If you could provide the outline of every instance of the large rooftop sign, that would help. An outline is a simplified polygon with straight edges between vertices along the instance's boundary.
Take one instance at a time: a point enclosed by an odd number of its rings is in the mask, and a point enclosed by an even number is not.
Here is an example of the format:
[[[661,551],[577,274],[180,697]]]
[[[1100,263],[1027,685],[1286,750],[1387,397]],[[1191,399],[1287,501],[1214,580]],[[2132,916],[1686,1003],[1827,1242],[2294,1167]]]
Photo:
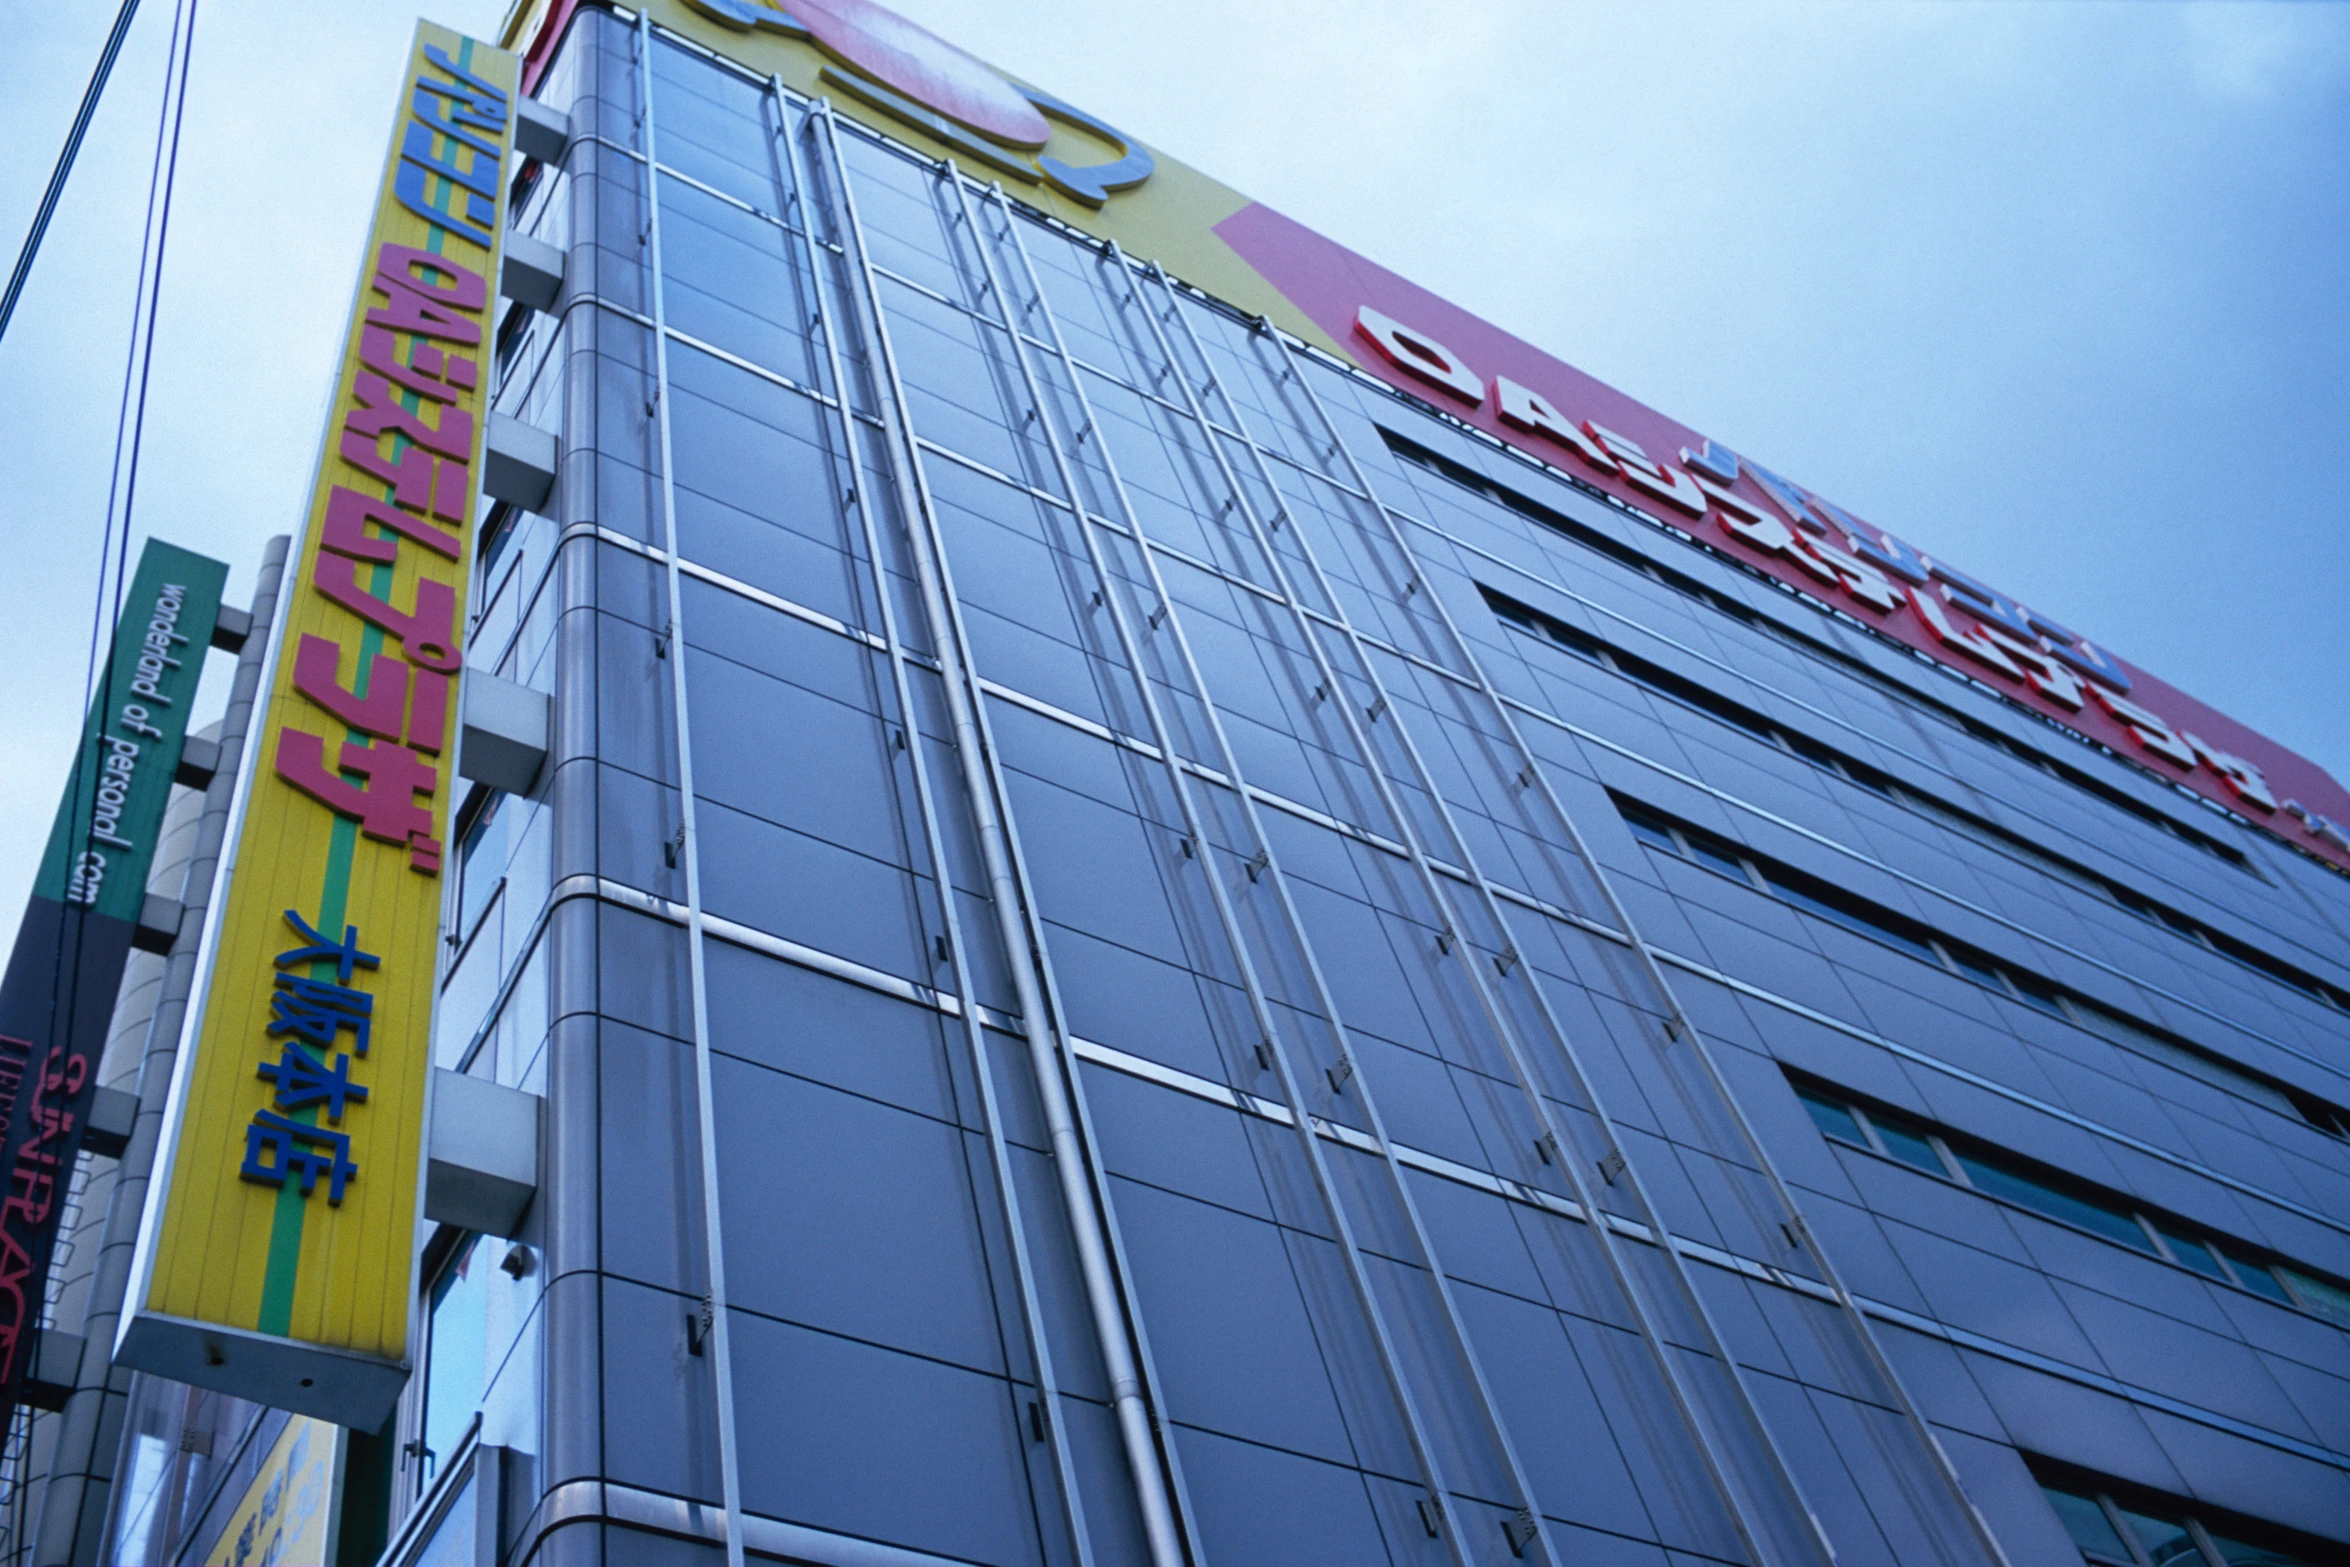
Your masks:
[[[2190,697],[2042,611],[1629,398],[1569,365],[1141,143],[1098,116],[1019,82],[870,0],[648,0],[656,21],[796,90],[839,99],[842,109],[931,154],[947,157],[1073,225],[1159,262],[1181,279],[1351,360],[1371,374],[1836,609],[2342,868],[2350,871],[2350,793],[2320,767]],[[551,58],[578,0],[540,0],[519,10],[505,42],[527,53],[526,90]]]

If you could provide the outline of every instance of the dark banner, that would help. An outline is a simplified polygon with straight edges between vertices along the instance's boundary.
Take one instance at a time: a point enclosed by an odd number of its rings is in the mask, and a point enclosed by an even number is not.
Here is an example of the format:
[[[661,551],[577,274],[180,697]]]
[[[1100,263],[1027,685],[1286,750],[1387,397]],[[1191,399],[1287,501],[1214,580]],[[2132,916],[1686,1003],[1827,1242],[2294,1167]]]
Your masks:
[[[124,599],[123,613],[0,990],[0,1161],[8,1176],[0,1204],[0,1430],[5,1430],[24,1384],[43,1307],[50,1259],[140,912],[193,701],[219,613],[226,566],[162,542],[149,542]]]

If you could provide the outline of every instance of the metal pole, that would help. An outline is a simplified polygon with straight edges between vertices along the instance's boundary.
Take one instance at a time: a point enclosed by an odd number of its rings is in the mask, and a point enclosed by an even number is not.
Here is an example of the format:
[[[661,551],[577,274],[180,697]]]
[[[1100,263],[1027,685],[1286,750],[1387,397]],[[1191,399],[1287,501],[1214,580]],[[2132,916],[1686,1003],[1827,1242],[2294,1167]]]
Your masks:
[[[743,1515],[717,1150],[712,1057],[708,1019],[704,913],[702,894],[677,531],[667,335],[649,13],[640,12],[636,29],[646,185],[646,238],[653,322],[655,386],[652,404],[657,426],[669,620],[660,648],[670,666],[679,775],[681,859],[685,871],[691,1004],[707,1283],[707,1337],[716,1396],[727,1567],[744,1567]]]
[[[1430,590],[1428,603],[1523,766],[1521,776],[1535,787],[1591,879],[1672,1020],[1664,1046],[1687,1045],[1710,1089],[1731,1119],[1780,1210],[1784,1232],[1800,1252],[1807,1252],[1889,1397],[1896,1404],[1977,1541],[2001,1567],[2006,1567],[2006,1554],[1967,1491],[1945,1449],[1931,1429],[1801,1211],[1695,1025],[1679,1001],[1606,874],[1597,861],[1441,596]],[[1365,500],[1380,519],[1392,545],[1417,578],[1421,574],[1393,514],[1378,499],[1366,473],[1305,376],[1297,381]],[[1921,1517],[1931,1539],[1937,1519]]]
[[[1376,1293],[1289,1050],[1213,856],[1213,846],[1172,730],[1154,690],[1127,608],[1025,344],[959,177],[955,182],[959,209],[972,230],[988,281],[1088,556],[1157,747],[1264,1046],[1258,1065],[1273,1069],[1366,1320],[1449,1554],[1464,1567],[1476,1557]],[[1250,830],[1251,880],[1269,874],[1332,1035],[1337,1060],[1329,1064],[1334,1101],[1352,1081],[1394,1189],[1436,1285],[1443,1313],[1515,1492],[1513,1499],[1550,1562],[1559,1560],[1452,1299],[1450,1288],[1394,1156],[1367,1079],[1356,1080],[1341,1015],[1295,909],[1224,726],[1122,478],[1000,184],[990,189],[1008,243],[1021,262],[1030,298],[1027,308],[1042,313],[1078,408],[1077,442],[1093,441],[1150,586],[1152,627],[1166,629],[1217,746],[1219,760]]]
[[[886,647],[903,748],[911,768],[962,1021],[979,1093],[994,1180],[1011,1247],[1024,1330],[1034,1364],[1045,1438],[1049,1442],[1067,1528],[1079,1567],[1092,1567],[1094,1553],[1060,1403],[1059,1385],[1033,1271],[1019,1198],[995,1090],[992,1057],[955,900],[952,862],[946,853],[907,669],[907,659],[873,510],[858,479],[858,441],[839,337],[823,304],[824,253],[814,233],[805,172],[789,123],[789,108],[780,78],[769,81],[792,187],[784,209],[787,219],[796,212],[809,273],[815,327],[821,331],[849,483],[846,494],[857,515],[868,558],[869,576]],[[896,438],[888,423],[888,400],[880,397],[885,446]],[[811,109],[805,115],[812,130],[817,114]],[[877,360],[870,360],[877,383],[881,372]]]
[[[197,958],[259,688],[291,539],[281,534],[265,544],[251,604],[252,624],[240,653],[220,728],[217,770],[209,784],[181,899],[186,911],[168,959],[139,1071],[137,1116],[110,1195],[83,1328],[84,1346],[74,1390],[62,1412],[39,1512],[32,1561],[57,1566],[95,1561],[112,1477],[98,1469],[100,1439],[127,1396],[129,1372],[115,1373],[111,1359],[197,966]]]
[[[1507,918],[1385,688],[1359,631],[1351,624],[1303,533],[1286,514],[1263,520],[1244,489],[1234,482],[1234,495],[1271,568],[1326,690],[1381,799],[1455,950],[1462,951],[1464,971],[1542,1136],[1575,1202],[1588,1217],[1593,1235],[1739,1536],[1758,1561],[1833,1560],[1832,1550],[1761,1419],[1743,1375],[1688,1276],[1685,1262],[1639,1178],[1585,1069],[1529,972],[1526,980],[1533,1004],[1610,1152],[1623,1158],[1608,1184],[1622,1183],[1729,1385],[1732,1399],[1806,1523],[1789,1541],[1784,1530],[1765,1530],[1669,1345],[1594,1193],[1571,1135],[1555,1116],[1518,1038],[1518,1030],[1473,954],[1450,895],[1364,726],[1369,720],[1356,713],[1316,630],[1316,619],[1327,619],[1346,644],[1374,697],[1372,715],[1393,714],[1397,743],[1454,847],[1497,935],[1510,941]],[[1162,272],[1157,273],[1173,319],[1181,324],[1238,437],[1248,447],[1262,483],[1277,502],[1281,493],[1261,449]],[[1334,613],[1321,617],[1307,610],[1271,537],[1284,520],[1291,523],[1298,556]],[[1512,969],[1529,968],[1513,943],[1506,954]],[[1285,364],[1281,379],[1302,378],[1294,365]]]
[[[1168,1477],[1173,1453],[1162,1454],[1135,1335],[1116,1267],[1089,1150],[1080,1130],[1064,1068],[1065,1047],[1037,974],[1042,942],[1027,923],[1030,912],[998,795],[968,651],[944,573],[943,550],[911,440],[911,421],[892,345],[873,296],[876,284],[828,103],[819,105],[844,220],[838,229],[852,245],[862,289],[853,291],[863,330],[878,352],[882,381],[892,406],[891,472],[913,552],[921,597],[940,664],[958,755],[976,823],[994,909],[1016,991],[1063,1198],[1154,1567],[1182,1567],[1187,1558]]]

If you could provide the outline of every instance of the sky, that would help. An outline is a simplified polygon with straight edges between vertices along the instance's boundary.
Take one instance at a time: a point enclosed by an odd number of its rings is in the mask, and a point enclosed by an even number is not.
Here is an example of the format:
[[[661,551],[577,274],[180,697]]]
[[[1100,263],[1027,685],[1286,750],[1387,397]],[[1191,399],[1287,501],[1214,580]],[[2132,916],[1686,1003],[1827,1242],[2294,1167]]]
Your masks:
[[[2350,5],[2168,0],[1312,0],[897,0],[900,12],[2024,600],[2350,780],[2350,454]],[[204,0],[200,13],[134,527],[230,562],[230,602],[245,603],[263,540],[300,524],[416,1]],[[0,941],[9,941],[69,765],[82,686],[170,0],[146,0],[17,316],[0,348],[0,524],[13,591],[0,642]],[[111,5],[19,7],[0,71],[0,249],[13,258],[113,11]],[[424,14],[480,37],[496,33],[504,0],[434,0]],[[200,717],[217,713],[230,661],[215,654]]]

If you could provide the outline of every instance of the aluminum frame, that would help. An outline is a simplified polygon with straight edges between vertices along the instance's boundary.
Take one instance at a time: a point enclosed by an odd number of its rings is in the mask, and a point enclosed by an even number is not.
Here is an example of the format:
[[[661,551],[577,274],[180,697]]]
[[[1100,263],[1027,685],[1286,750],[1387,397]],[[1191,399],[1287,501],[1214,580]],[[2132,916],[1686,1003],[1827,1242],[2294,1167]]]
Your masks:
[[[1204,1561],[1172,1441],[1166,1439],[1157,1379],[1139,1314],[1089,1116],[1014,821],[1002,802],[1008,797],[920,456],[867,245],[829,100],[817,103],[841,205],[839,231],[850,244],[861,287],[850,291],[861,328],[877,352],[879,377],[887,391],[890,468],[943,678],[958,755],[989,877],[991,899],[1018,998],[1036,1084],[1054,1147],[1055,1165],[1154,1567]]]
[[[1465,947],[1462,924],[1449,892],[1363,725],[1394,707],[1360,632],[1353,626],[1301,532],[1292,531],[1300,554],[1331,612],[1307,608],[1271,540],[1283,517],[1264,519],[1225,458],[1219,441],[1227,435],[1247,446],[1266,492],[1278,502],[1282,494],[1265,455],[1161,268],[1151,269],[1206,375],[1202,389],[1216,392],[1232,424],[1227,431],[1209,419],[1180,362],[1170,353],[1170,365],[1192,403],[1240,511],[1275,573],[1277,585],[1324,683],[1455,950]],[[1758,1561],[1775,1563],[1797,1558],[1832,1564],[1833,1550],[1761,1417],[1739,1367],[1690,1280],[1676,1241],[1662,1222],[1627,1154],[1621,1168],[1643,1222],[1733,1390],[1734,1402],[1769,1456],[1774,1474],[1810,1526],[1791,1542],[1780,1534],[1768,1536],[1671,1350],[1611,1226],[1600,1219],[1591,1226],[1610,1269],[1736,1529]],[[1476,961],[1461,964],[1545,1142],[1562,1152],[1556,1162],[1578,1207],[1596,1217],[1603,1211],[1533,1072],[1513,1022]],[[1484,876],[1399,716],[1393,728],[1408,761],[1462,856],[1461,863],[1495,930],[1514,943],[1493,884]],[[1531,965],[1521,962],[1536,1006],[1579,1093],[1603,1130],[1610,1153],[1621,1153],[1623,1144],[1548,1002],[1531,982]],[[1355,715],[1314,624],[1319,621],[1340,633],[1376,698],[1368,721]],[[1283,379],[1303,374],[1285,364]]]
[[[1681,1044],[1700,1067],[1705,1082],[1730,1119],[1779,1208],[1783,1225],[1796,1251],[1809,1254],[1821,1280],[1836,1296],[1840,1315],[1974,1537],[1991,1562],[2008,1567],[2007,1556],[1838,1273],[1721,1072],[1719,1066],[1583,836],[1441,596],[1431,591],[1427,600],[1525,769],[1521,775],[1539,794],[1582,867],[1597,887],[1671,1020],[1660,1055]],[[1367,474],[1305,374],[1296,381],[1359,488],[1360,496],[1376,512],[1394,549],[1419,578],[1420,568],[1391,511],[1379,500]],[[1939,1542],[1935,1526],[1947,1523],[1920,1507],[1918,1522]],[[1565,1049],[1567,1040],[1544,1001],[1542,1011]],[[1765,1439],[1786,1466],[1765,1424]],[[1897,1477],[1905,1478],[1898,1463],[1888,1463]],[[1460,839],[1465,864],[1471,849]],[[1529,991],[1541,996],[1529,973]],[[1438,810],[1450,816],[1439,797]]]
[[[952,864],[946,852],[907,669],[908,661],[876,523],[858,472],[859,442],[839,336],[823,303],[826,252],[847,264],[845,245],[838,236],[827,245],[817,241],[807,195],[811,188],[790,124],[791,107],[780,77],[771,77],[768,97],[778,119],[773,138],[783,150],[791,184],[783,210],[787,217],[796,209],[814,310],[810,328],[821,333],[848,482],[844,495],[858,516],[898,715],[900,744],[909,758],[924,836],[968,1048],[978,1088],[999,1206],[1011,1247],[1024,1331],[1030,1351],[1066,1529],[1079,1567],[1092,1567],[1094,1552],[1073,1457],[1069,1449],[1049,1335],[1044,1321],[994,1079],[994,1065],[956,905]],[[802,120],[812,139],[818,111],[808,107]],[[895,443],[885,415],[882,440],[894,451]],[[877,380],[881,370],[877,354],[867,361]],[[845,186],[845,169],[835,163],[835,177]]]
[[[1430,1498],[1443,1521],[1442,1537],[1456,1563],[1469,1564],[1467,1532],[1375,1290],[1278,1022],[1212,853],[1213,844],[1149,673],[1130,617],[1053,415],[1029,358],[1028,340],[1010,314],[1011,304],[974,214],[964,179],[947,169],[964,223],[970,229],[1006,334],[1098,582],[1098,601],[1107,609],[1181,812],[1225,939],[1238,966],[1252,1016],[1278,1080],[1316,1186],[1334,1230]],[[1304,963],[1335,1046],[1347,1076],[1356,1075],[1340,1013],[1304,929],[1209,690],[1191,651],[1180,610],[1166,584],[1105,440],[1097,448],[1157,603],[1151,617],[1171,634],[1192,695],[1200,704],[1251,837],[1252,862],[1272,877],[1281,912]],[[1560,1560],[1461,1318],[1365,1080],[1357,1090],[1387,1174],[1436,1285],[1446,1323],[1511,1481],[1514,1503],[1553,1564]],[[1080,414],[1079,443],[1101,428],[999,182],[989,186],[1007,240],[1026,274],[1029,311],[1042,313]]]
[[[639,124],[644,142],[646,241],[654,347],[654,393],[669,622],[658,649],[670,665],[680,801],[680,859],[685,874],[689,966],[712,1375],[715,1382],[727,1567],[745,1567],[744,1521],[718,1168],[702,893],[677,528],[664,273],[660,224],[659,167],[652,62],[653,40],[649,13],[639,12],[635,30],[640,100]]]

